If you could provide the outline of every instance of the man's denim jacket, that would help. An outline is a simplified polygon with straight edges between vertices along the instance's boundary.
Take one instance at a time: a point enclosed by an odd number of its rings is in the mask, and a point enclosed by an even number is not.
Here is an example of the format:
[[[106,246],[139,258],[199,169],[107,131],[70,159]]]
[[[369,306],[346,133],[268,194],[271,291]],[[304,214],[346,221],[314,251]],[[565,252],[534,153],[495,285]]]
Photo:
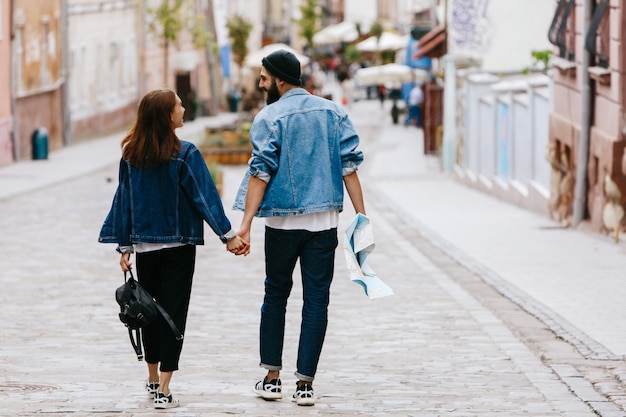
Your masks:
[[[295,88],[284,93],[279,100],[266,107],[256,115],[250,133],[253,151],[248,170],[238,191],[233,208],[239,210],[244,210],[249,177],[254,176],[268,183],[262,202],[256,216],[261,217],[298,215],[333,210],[343,211],[343,176],[354,172],[363,159],[363,153],[356,149],[359,144],[359,137],[346,113],[338,106],[329,100],[312,95],[302,88]]]
[[[224,243],[226,235],[231,229],[231,224],[225,213],[220,197],[200,151],[191,143],[181,140],[181,150],[178,156],[154,168],[147,167],[139,168],[134,167],[124,160],[119,161],[119,182],[110,211],[105,220],[99,236],[99,243],[118,243],[118,251],[131,251],[132,243],[178,243],[199,245],[203,244],[204,220]]]

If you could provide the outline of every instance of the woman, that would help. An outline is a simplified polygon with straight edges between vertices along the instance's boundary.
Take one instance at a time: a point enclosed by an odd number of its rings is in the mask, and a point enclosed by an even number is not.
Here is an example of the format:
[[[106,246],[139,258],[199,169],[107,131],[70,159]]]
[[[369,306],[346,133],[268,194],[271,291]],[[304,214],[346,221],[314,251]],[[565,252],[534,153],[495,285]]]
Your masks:
[[[195,263],[196,245],[203,245],[203,221],[207,222],[229,251],[236,254],[247,248],[247,243],[237,236],[224,212],[220,197],[200,152],[192,143],[179,140],[174,130],[183,125],[184,108],[176,93],[168,89],[157,89],[147,93],[140,102],[135,123],[121,143],[122,153],[119,169],[119,184],[109,213],[100,232],[99,241],[103,243],[118,243],[117,251],[121,253],[120,264],[122,270],[127,271],[132,267],[130,256],[134,251],[139,282],[164,307],[180,330],[184,333],[190,298]],[[143,343],[148,370],[147,391],[154,399],[155,408],[169,408],[179,406],[178,400],[173,398],[169,387],[173,372],[177,370],[182,346],[165,322],[161,318],[143,330]]]

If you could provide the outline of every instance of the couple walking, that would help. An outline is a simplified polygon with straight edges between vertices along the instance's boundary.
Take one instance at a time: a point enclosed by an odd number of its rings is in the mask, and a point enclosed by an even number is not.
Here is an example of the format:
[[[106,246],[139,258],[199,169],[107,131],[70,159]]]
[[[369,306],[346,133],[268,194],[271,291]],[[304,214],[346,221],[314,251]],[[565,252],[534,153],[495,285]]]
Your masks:
[[[174,130],[182,126],[184,109],[176,93],[168,89],[153,90],[144,96],[139,106],[136,122],[122,142],[122,157],[119,170],[119,184],[99,237],[101,243],[117,243],[121,268],[124,272],[132,267],[130,256],[134,252],[138,280],[165,308],[181,331],[185,329],[195,263],[195,245],[203,244],[203,221],[207,222],[229,251],[237,256],[250,253],[250,230],[254,217],[265,217],[265,292],[260,321],[260,366],[268,372],[253,388],[265,400],[282,399],[281,371],[286,307],[293,283],[292,275],[296,264],[300,260],[304,300],[296,369],[297,385],[292,399],[299,405],[314,405],[313,383],[327,328],[330,286],[334,275],[334,255],[338,243],[337,230],[339,213],[343,210],[343,190],[344,184],[356,212],[366,214],[357,169],[364,157],[358,149],[359,137],[351,121],[340,107],[301,88],[301,66],[294,54],[281,50],[263,57],[259,85],[267,94],[267,105],[255,118],[250,133],[253,150],[248,169],[237,194],[233,208],[244,212],[239,230],[235,233],[226,215],[219,195],[200,152],[193,144],[178,139]],[[177,370],[182,346],[161,319],[144,329],[144,346],[148,372],[146,388],[156,408],[170,408],[180,405],[169,389],[172,373]]]

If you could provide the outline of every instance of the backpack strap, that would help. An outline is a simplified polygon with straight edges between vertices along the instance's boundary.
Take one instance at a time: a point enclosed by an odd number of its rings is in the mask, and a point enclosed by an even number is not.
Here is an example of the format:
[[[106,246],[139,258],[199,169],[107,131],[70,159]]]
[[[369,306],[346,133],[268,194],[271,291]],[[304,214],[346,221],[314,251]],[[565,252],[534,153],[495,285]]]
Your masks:
[[[167,312],[158,302],[153,296],[152,301],[176,337],[176,340],[183,340],[183,335],[177,327],[170,316]],[[134,279],[134,276],[131,268],[127,271],[130,275],[130,277]],[[126,283],[126,272],[124,272],[124,279]]]
[[[137,357],[138,361],[142,361],[144,357],[142,352],[141,341],[141,333],[140,329],[131,330],[133,329],[128,328],[129,337],[134,350],[135,350]],[[133,337],[133,331],[135,332],[135,337]]]
[[[155,305],[176,337],[176,340],[181,340],[183,339],[183,335],[177,327],[169,315],[165,310],[158,302],[154,297],[153,301]]]

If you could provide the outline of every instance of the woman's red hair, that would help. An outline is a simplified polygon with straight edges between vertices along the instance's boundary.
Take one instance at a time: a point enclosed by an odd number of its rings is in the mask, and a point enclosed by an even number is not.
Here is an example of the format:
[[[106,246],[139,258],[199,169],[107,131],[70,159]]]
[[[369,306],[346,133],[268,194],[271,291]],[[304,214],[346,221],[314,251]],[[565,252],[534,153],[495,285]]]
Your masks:
[[[181,145],[172,125],[171,115],[176,104],[176,93],[170,89],[155,89],[148,92],[142,99],[138,108],[136,121],[121,143],[123,159],[129,162],[133,167],[154,167],[179,154]]]

